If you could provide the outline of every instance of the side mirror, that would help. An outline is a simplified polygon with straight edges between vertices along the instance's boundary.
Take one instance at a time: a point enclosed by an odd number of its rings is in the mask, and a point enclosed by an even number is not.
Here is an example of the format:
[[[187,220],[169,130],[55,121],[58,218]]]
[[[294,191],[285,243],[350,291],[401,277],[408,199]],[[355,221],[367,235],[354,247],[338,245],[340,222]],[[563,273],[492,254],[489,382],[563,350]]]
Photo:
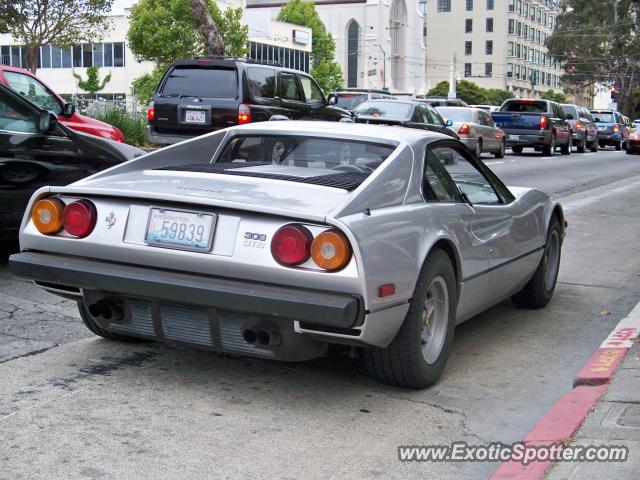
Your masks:
[[[72,116],[75,113],[76,109],[75,105],[71,103],[66,103],[63,105],[62,114],[63,116],[68,117]]]
[[[49,132],[54,128],[58,121],[56,115],[46,110],[41,110],[39,116],[38,129],[40,133],[45,134]]]
[[[448,119],[445,124],[445,126],[449,127],[453,125],[453,121],[450,119]]]
[[[572,120],[574,118],[572,114],[566,114],[565,118],[568,120]]]
[[[279,115],[275,114],[277,115],[272,115],[269,119],[269,121],[287,121],[290,119],[284,115]]]
[[[334,93],[330,93],[327,98],[327,104],[330,105],[337,105],[338,101],[338,96]]]

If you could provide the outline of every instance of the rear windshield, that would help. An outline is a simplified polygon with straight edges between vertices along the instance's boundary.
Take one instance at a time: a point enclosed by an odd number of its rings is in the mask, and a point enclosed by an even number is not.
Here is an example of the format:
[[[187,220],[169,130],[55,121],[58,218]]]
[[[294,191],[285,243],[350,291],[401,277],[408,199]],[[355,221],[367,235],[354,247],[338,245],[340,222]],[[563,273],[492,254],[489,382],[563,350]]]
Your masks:
[[[291,166],[312,169],[322,169],[343,172],[372,173],[395,150],[395,146],[357,141],[296,136],[239,136],[229,142],[216,163],[236,163],[240,169],[244,163],[248,167],[253,167],[266,165],[275,166]]]
[[[368,99],[368,94],[341,94],[336,95],[338,96],[337,106],[349,110],[351,110],[362,103]]]
[[[570,115],[568,114],[572,115],[573,119],[578,119],[579,115],[575,106],[571,105],[562,105],[562,108],[565,113],[565,114]]]
[[[436,109],[440,114],[443,117],[447,120],[457,121],[464,122],[470,122],[472,119],[472,111],[468,109],[463,108],[447,107],[437,107]]]
[[[543,101],[520,101],[516,100],[514,101],[508,101],[501,107],[500,111],[505,112],[512,112],[535,113],[547,113],[547,103]]]
[[[360,115],[364,115],[378,117],[383,117],[393,119],[406,119],[410,114],[412,108],[411,104],[395,102],[382,102],[368,101],[358,106],[354,111],[355,114]]]
[[[207,68],[176,68],[169,75],[162,90],[162,95],[180,97],[235,98],[237,95],[237,77],[235,69]]]
[[[605,112],[592,112],[592,115],[596,123],[615,123],[615,119],[613,113]]]

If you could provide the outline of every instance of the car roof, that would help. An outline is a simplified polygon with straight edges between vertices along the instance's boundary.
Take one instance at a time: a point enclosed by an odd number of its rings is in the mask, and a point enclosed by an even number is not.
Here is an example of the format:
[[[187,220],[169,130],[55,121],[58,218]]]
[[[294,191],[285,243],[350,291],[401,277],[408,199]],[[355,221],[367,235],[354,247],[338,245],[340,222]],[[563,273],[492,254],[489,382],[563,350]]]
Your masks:
[[[371,99],[367,100],[362,104],[367,103],[379,102],[392,103],[400,103],[402,104],[417,105],[421,103],[411,99],[386,98],[380,98],[378,99]]]

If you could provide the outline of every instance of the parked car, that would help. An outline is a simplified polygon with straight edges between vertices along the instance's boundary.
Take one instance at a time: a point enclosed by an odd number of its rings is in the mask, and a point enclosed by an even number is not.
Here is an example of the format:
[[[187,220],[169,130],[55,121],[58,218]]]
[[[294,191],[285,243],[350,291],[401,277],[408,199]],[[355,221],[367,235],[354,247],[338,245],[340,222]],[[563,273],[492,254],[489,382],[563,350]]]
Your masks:
[[[350,111],[365,101],[379,99],[393,99],[394,97],[384,90],[349,88],[345,88],[345,89],[335,92],[329,95],[335,95],[337,98],[336,106],[344,109]]]
[[[49,111],[41,108],[13,90],[0,83],[0,239],[16,238],[19,225],[30,197],[37,189],[46,185],[66,185],[101,170],[131,159],[144,153],[136,148],[110,140],[76,131],[57,121],[56,116]]]
[[[496,158],[502,158],[505,156],[506,142],[504,131],[496,126],[488,113],[484,110],[476,108],[460,107],[435,107],[445,121],[452,120],[452,125],[450,128],[456,132],[463,143],[480,158],[483,152],[489,152],[494,154]]]
[[[56,93],[41,80],[34,75],[30,71],[5,65],[0,65],[0,83],[10,87],[43,109],[49,110],[57,116],[58,122],[74,130],[87,133],[124,143],[123,133],[117,128],[104,122],[80,114],[76,112],[75,106]]]
[[[351,118],[349,112],[331,105],[313,78],[304,72],[244,60],[213,58],[196,58],[198,59],[176,61],[168,68],[158,86],[148,109],[148,139],[152,144],[166,145],[206,133],[235,125],[277,119],[338,121]]]
[[[458,138],[458,136],[453,130],[449,128],[454,122],[446,122],[436,110],[432,107],[423,103],[411,100],[371,100],[362,103],[352,112],[356,123],[361,123],[387,125],[398,125],[423,129],[445,134],[454,138]]]
[[[628,138],[626,142],[626,147],[625,149],[627,154],[633,154],[640,153],[640,124],[633,129]]]
[[[553,155],[557,146],[561,147],[561,153],[567,155],[571,153],[572,145],[572,136],[571,127],[562,108],[558,103],[548,100],[526,99],[514,99],[505,101],[499,111],[491,114],[496,125],[504,130],[507,135],[507,144],[515,154],[521,154],[524,148],[534,148],[546,156]]]
[[[434,107],[441,106],[455,106],[468,107],[467,103],[460,99],[455,98],[439,97],[418,97],[414,100],[425,103]]]
[[[584,153],[586,148],[593,152],[597,152],[598,148],[598,130],[589,111],[584,107],[573,104],[561,104],[567,120],[571,126],[572,132],[572,143],[577,149],[578,153]]]
[[[302,361],[323,355],[331,342],[362,347],[369,374],[383,382],[413,388],[429,387],[440,377],[450,354],[456,325],[511,296],[517,305],[543,308],[552,298],[558,274],[565,223],[561,206],[542,191],[530,188],[508,188],[458,140],[418,129],[349,123],[261,122],[234,127],[157,151],[69,186],[41,188],[31,199],[20,234],[21,253],[9,257],[11,271],[34,280],[45,289],[77,300],[81,317],[91,332],[111,340],[151,339],[276,360]],[[282,155],[274,163],[273,146],[279,144]],[[441,159],[453,156],[457,161],[444,166]]]
[[[639,126],[640,126],[640,119],[634,119],[632,122],[632,127],[635,128]]]
[[[621,113],[613,110],[590,110],[598,129],[598,142],[601,149],[607,146],[614,146],[616,150],[621,151],[627,138],[626,129],[626,125]]]

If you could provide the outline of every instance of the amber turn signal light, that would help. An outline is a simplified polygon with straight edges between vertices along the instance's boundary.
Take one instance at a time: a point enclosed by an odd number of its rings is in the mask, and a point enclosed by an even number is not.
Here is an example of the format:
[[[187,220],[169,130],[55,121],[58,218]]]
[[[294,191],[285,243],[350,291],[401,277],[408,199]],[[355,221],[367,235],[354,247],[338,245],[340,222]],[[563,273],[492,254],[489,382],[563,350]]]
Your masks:
[[[38,231],[43,234],[54,234],[59,232],[63,226],[63,213],[65,205],[60,199],[54,198],[48,198],[37,201],[34,205],[31,214],[31,218]]]
[[[343,233],[333,230],[328,230],[319,234],[313,241],[311,247],[311,256],[316,265],[326,270],[333,271],[341,269],[349,262],[352,252],[349,242]]]

